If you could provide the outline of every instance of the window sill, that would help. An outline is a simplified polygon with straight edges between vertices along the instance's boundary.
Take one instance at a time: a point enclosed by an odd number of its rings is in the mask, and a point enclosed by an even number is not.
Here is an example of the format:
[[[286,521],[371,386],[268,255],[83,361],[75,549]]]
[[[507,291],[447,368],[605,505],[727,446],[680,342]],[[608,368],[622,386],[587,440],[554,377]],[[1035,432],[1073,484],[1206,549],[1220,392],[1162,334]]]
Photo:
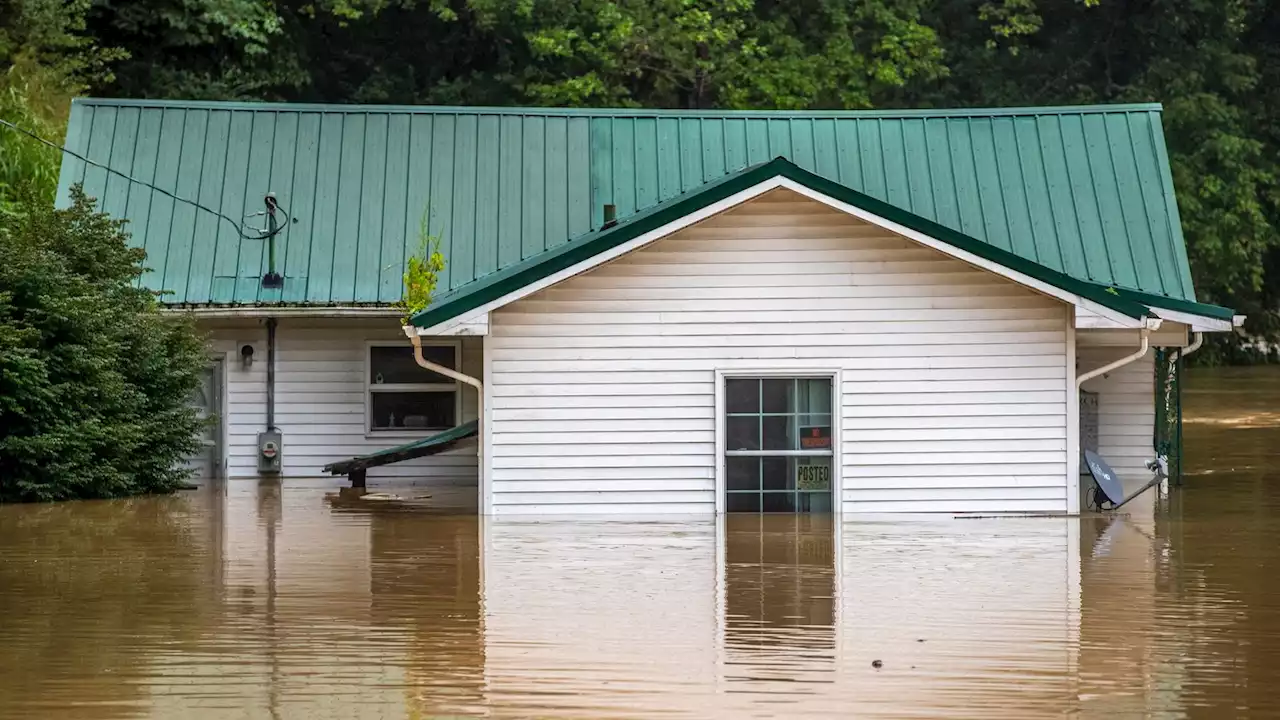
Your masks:
[[[452,427],[425,427],[421,428],[411,428],[380,430],[366,430],[365,435],[366,439],[418,439],[441,433],[453,429]]]

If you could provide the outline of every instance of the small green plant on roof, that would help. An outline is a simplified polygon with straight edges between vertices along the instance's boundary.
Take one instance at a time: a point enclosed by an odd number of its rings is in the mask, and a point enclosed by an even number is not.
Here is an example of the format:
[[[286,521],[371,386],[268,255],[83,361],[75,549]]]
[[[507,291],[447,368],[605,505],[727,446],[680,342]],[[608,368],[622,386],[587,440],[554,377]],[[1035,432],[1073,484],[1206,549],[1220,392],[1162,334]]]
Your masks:
[[[402,325],[408,325],[411,317],[429,306],[438,281],[438,274],[446,267],[446,260],[440,251],[441,237],[429,232],[427,215],[425,213],[420,223],[418,251],[407,259],[403,280],[403,289],[402,298],[398,306],[405,311],[401,319]]]

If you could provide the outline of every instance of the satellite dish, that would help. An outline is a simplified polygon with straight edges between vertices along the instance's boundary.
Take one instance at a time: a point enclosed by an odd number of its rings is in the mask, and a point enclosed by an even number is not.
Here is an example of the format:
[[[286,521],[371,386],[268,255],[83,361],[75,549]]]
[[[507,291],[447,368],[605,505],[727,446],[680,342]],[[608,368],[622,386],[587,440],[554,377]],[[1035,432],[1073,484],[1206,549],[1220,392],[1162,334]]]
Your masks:
[[[1123,502],[1125,498],[1123,488],[1115,471],[1100,457],[1092,451],[1085,449],[1084,454],[1085,460],[1091,474],[1105,498],[1114,506]]]
[[[1142,487],[1126,497],[1116,472],[1092,450],[1084,450],[1085,461],[1096,484],[1093,499],[1098,509],[1102,509],[1103,501],[1110,505],[1109,510],[1116,510],[1135,498],[1167,477],[1167,458],[1161,457],[1147,463],[1147,467],[1155,474],[1152,479]]]

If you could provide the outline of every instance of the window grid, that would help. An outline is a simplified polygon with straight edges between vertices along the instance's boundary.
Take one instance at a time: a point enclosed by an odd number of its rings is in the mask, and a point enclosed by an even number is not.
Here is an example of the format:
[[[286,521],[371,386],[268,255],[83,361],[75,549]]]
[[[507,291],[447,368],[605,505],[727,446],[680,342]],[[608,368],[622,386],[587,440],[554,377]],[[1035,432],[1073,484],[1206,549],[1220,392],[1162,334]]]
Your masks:
[[[756,412],[726,412],[726,427],[728,418],[756,418],[757,450],[726,449],[726,458],[738,458],[739,463],[751,459],[755,467],[756,489],[732,489],[727,478],[726,487],[726,509],[730,512],[831,512],[831,480],[834,449],[800,449],[799,444],[801,419],[808,419],[807,426],[824,419],[829,432],[832,427],[833,409],[830,404],[833,382],[831,378],[790,378],[790,393],[787,412],[765,412],[765,382],[782,378],[726,378],[726,396],[729,381],[747,381],[756,383]],[[801,489],[795,481],[796,463],[805,458],[826,458],[827,489]],[[790,418],[787,427],[788,449],[766,448],[765,418]],[[766,488],[765,462],[771,459],[785,460],[786,470],[784,484],[792,487]],[[812,405],[813,397],[801,395],[801,381],[807,390],[812,387],[809,383],[820,380],[825,387],[826,412],[802,405]],[[725,474],[730,475],[727,461]],[[790,509],[784,507],[789,498]],[[784,506],[783,510],[775,510],[780,505]]]

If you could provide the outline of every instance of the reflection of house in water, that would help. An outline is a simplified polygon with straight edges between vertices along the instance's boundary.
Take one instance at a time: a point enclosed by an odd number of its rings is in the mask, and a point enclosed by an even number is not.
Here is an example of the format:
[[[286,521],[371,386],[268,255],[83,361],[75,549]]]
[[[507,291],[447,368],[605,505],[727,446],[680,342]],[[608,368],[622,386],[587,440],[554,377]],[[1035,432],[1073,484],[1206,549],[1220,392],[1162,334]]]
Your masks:
[[[483,702],[484,658],[480,597],[478,525],[476,516],[443,516],[426,518],[416,513],[391,513],[372,514],[370,521],[372,620],[383,631],[404,637],[408,704],[420,717],[479,713]]]
[[[1182,714],[1182,689],[1188,680],[1185,665],[1190,651],[1181,633],[1160,632],[1161,615],[1170,611],[1169,601],[1179,593],[1166,586],[1170,557],[1175,551],[1168,538],[1161,535],[1168,530],[1144,512],[1131,516],[1081,519],[1080,709],[1090,715],[1136,716],[1161,712],[1172,716]]]
[[[671,714],[745,716],[771,707],[778,715],[847,717],[914,712],[933,717],[1055,717],[1076,706],[1079,626],[1079,540],[1074,519],[1022,519],[833,524],[819,517],[743,517],[722,518],[722,545],[712,524],[587,522],[572,523],[492,522],[485,528],[483,549],[484,665],[488,701],[516,714],[591,717]]]
[[[483,537],[484,665],[489,701],[513,716],[559,717],[654,716],[673,713],[706,716],[716,708],[717,559],[715,522],[706,520],[633,523],[605,520],[597,522],[486,522]]]
[[[763,692],[787,694],[808,692],[803,683],[831,682],[836,663],[835,566],[833,523],[829,515],[730,515],[725,517],[724,574],[724,675],[729,691]]]

